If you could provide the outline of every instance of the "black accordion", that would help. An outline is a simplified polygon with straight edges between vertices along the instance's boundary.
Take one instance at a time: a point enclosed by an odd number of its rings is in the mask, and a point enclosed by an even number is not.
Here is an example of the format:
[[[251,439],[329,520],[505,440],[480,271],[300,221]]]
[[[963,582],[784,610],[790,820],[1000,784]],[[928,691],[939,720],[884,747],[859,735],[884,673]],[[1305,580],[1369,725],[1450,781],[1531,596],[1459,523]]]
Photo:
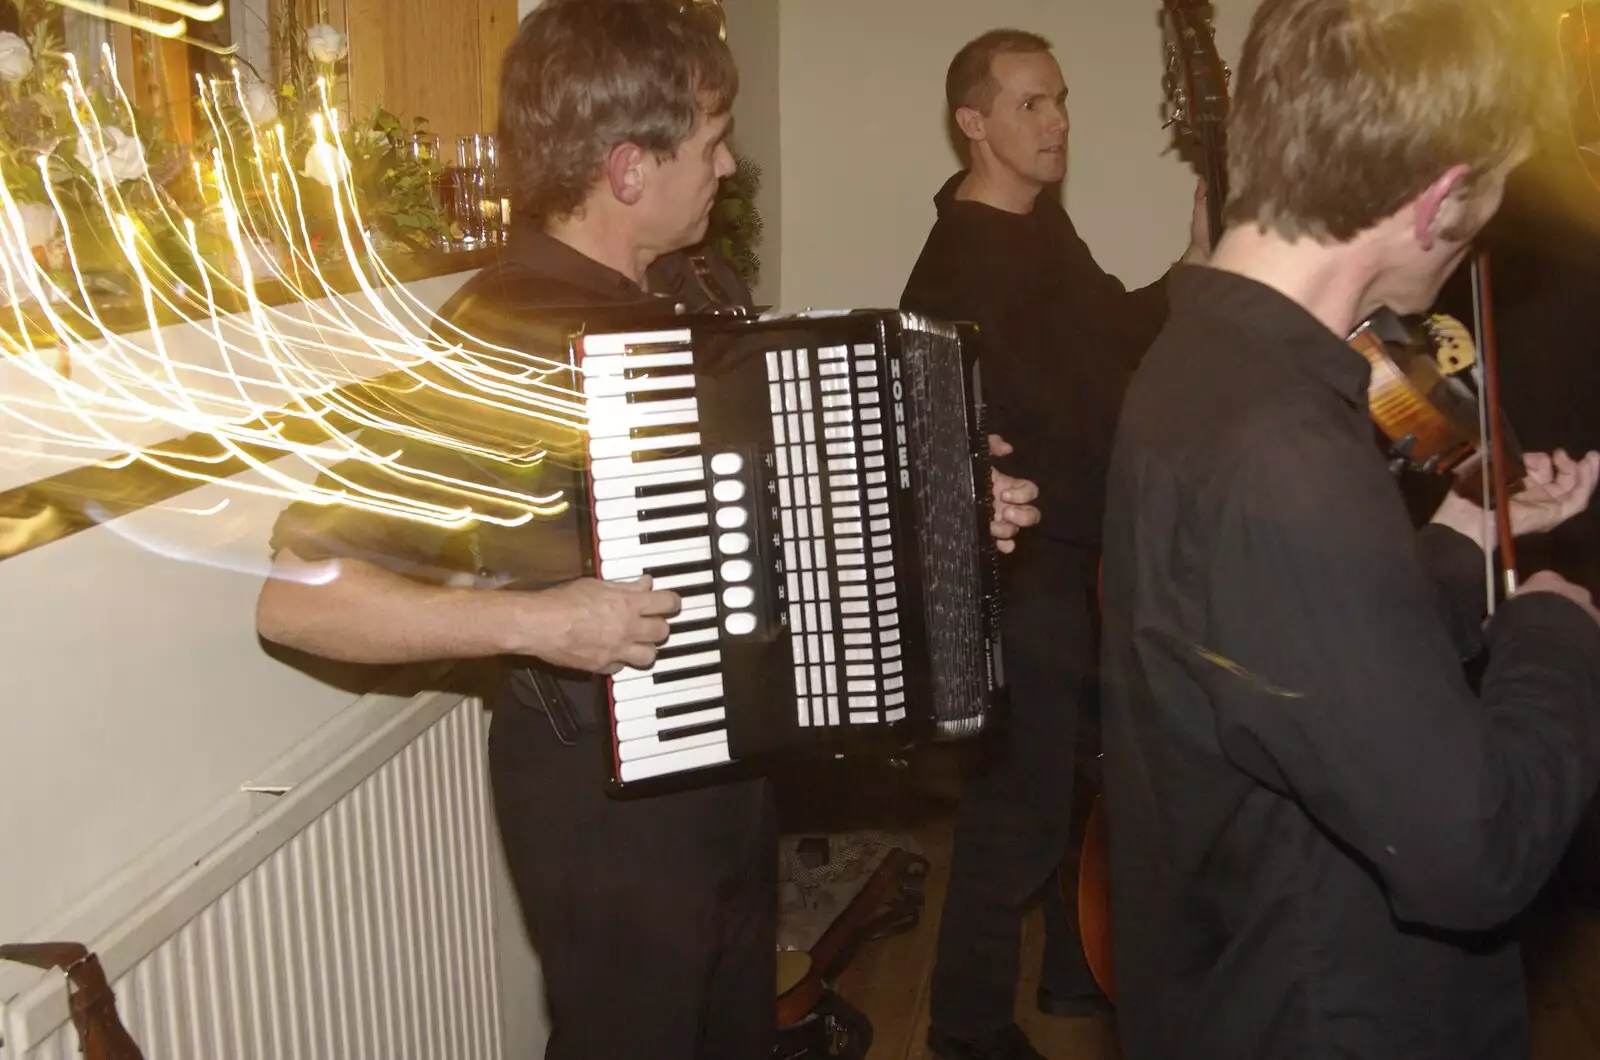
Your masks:
[[[650,669],[622,671],[606,680],[611,781],[617,790],[648,790],[749,774],[783,758],[892,753],[924,742],[977,735],[1002,706],[996,549],[988,531],[991,513],[990,471],[972,329],[888,311],[855,311],[777,317],[685,316],[627,330],[589,330],[571,338],[571,353],[587,411],[587,471],[578,504],[587,511],[589,573],[608,581],[651,575],[655,587],[679,592],[684,604]]]

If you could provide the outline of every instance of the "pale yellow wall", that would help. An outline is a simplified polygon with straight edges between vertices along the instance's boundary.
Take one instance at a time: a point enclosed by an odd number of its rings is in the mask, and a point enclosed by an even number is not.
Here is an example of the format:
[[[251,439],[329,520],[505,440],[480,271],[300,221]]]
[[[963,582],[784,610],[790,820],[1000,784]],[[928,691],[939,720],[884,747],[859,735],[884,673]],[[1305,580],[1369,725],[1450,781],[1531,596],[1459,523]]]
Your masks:
[[[762,266],[754,293],[758,304],[774,304],[780,300],[782,264],[781,207],[784,170],[781,155],[781,116],[780,73],[781,48],[779,0],[723,0],[728,19],[729,41],[740,70],[740,93],[735,105],[732,147],[755,162],[763,170],[756,203],[765,223],[761,242],[755,250]]]
[[[1069,82],[1072,131],[1067,203],[1076,223],[1102,265],[1134,286],[1155,279],[1185,246],[1195,178],[1175,157],[1162,155],[1167,139],[1161,125],[1163,55],[1158,2],[1114,0],[781,0],[783,303],[787,306],[894,305],[933,219],[932,195],[958,165],[944,135],[942,100],[944,69],[962,43],[986,30],[1006,25],[1038,32],[1052,40]],[[1217,38],[1225,59],[1232,61],[1255,0],[1222,2]]]

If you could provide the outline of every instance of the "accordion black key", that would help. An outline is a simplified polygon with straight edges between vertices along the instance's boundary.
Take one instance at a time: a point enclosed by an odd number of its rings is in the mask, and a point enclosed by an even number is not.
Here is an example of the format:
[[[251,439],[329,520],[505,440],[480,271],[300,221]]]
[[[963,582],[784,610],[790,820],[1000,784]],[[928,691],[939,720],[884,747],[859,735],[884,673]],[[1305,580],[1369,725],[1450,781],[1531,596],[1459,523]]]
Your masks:
[[[772,317],[690,316],[630,330],[587,331],[571,341],[588,415],[586,504],[592,574],[608,581],[651,575],[655,586],[679,592],[684,604],[650,669],[626,669],[606,680],[612,780],[620,790],[647,790],[755,772],[780,759],[822,755],[889,754],[923,742],[972,736],[984,730],[1001,706],[997,557],[990,535],[989,464],[972,331],[886,310]]]

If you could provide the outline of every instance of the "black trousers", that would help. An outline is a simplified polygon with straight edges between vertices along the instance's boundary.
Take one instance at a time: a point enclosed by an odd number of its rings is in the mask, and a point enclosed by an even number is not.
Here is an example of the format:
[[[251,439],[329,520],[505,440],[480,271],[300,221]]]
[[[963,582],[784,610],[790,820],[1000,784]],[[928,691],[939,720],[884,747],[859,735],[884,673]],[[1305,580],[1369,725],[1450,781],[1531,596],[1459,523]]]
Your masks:
[[[605,791],[600,731],[584,731],[575,747],[560,745],[545,717],[505,696],[497,699],[488,748],[495,810],[517,895],[542,967],[552,1026],[546,1060],[763,1060],[771,1056],[775,1035],[777,864],[775,813],[768,783],[751,781],[647,798],[615,799]]]
[[[958,811],[950,885],[942,916],[930,1001],[932,1028],[957,1040],[977,1040],[1013,1024],[1023,917],[1032,900],[1044,890],[1047,937],[1042,983],[1055,995],[1092,996],[1097,992],[1073,924],[1057,895],[1054,875],[1074,838],[1073,790],[1079,712],[1091,691],[1095,664],[1089,589],[1074,594],[1007,598],[1002,627],[1010,710],[1002,741],[986,770],[968,779]]]

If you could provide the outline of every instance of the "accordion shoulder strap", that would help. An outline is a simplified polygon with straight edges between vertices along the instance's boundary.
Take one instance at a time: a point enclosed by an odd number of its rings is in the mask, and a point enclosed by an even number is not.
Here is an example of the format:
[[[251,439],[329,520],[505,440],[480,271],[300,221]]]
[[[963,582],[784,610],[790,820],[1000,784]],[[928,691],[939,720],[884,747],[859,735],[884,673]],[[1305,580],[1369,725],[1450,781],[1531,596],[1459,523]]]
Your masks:
[[[717,276],[707,253],[701,252],[690,255],[688,259],[695,281],[711,306],[719,309],[743,311],[747,310],[746,299],[740,292],[728,290]]]

